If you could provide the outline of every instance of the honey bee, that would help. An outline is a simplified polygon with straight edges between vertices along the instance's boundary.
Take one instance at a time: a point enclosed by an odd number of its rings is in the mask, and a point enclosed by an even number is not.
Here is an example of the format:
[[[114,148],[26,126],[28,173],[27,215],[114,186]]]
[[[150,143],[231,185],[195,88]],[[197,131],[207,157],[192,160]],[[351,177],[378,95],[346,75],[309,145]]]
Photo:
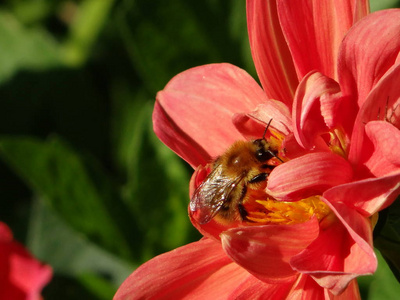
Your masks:
[[[283,162],[278,156],[278,150],[264,138],[268,128],[268,124],[262,138],[249,141],[237,141],[223,154],[214,161],[211,172],[200,185],[196,188],[190,202],[190,207],[191,211],[195,212],[197,221],[201,224],[205,224],[211,221],[215,217],[216,221],[220,223],[226,223],[232,221],[247,221],[247,217],[248,213],[245,207],[246,202],[249,198],[258,199],[267,197],[264,191],[267,184],[267,177],[276,166]]]

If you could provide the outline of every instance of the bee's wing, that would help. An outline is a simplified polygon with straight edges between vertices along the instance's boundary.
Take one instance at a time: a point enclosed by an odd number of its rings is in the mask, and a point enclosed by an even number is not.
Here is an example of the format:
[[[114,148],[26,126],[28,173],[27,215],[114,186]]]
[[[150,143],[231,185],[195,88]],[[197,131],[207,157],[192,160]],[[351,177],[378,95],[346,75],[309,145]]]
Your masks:
[[[229,199],[230,195],[234,189],[240,182],[244,176],[240,175],[233,177],[229,177],[224,174],[222,165],[217,165],[214,169],[200,185],[198,186],[193,195],[190,202],[190,207],[191,211],[196,212],[197,216],[196,218],[200,224],[208,223],[217,213],[225,202]]]

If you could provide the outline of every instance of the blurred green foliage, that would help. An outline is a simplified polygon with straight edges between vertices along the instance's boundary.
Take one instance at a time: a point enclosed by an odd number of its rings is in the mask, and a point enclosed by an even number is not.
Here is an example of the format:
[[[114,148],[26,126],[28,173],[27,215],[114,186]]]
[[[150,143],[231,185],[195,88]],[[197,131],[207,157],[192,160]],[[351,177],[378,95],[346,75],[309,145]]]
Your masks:
[[[245,12],[245,1],[219,0],[194,1],[180,0],[149,1],[145,0],[6,0],[0,6],[0,219],[10,225],[17,239],[23,243],[40,259],[52,265],[55,276],[43,292],[46,299],[110,299],[121,282],[140,264],[156,255],[198,239],[200,235],[193,229],[187,216],[188,190],[191,169],[157,139],[152,131],[151,116],[156,93],[177,73],[194,66],[216,62],[229,62],[245,69],[255,77],[247,39]],[[363,293],[373,299],[379,299],[379,293],[400,292],[386,283],[393,277],[382,261],[378,274],[361,282]],[[398,5],[397,1],[377,1],[372,6],[375,10]]]

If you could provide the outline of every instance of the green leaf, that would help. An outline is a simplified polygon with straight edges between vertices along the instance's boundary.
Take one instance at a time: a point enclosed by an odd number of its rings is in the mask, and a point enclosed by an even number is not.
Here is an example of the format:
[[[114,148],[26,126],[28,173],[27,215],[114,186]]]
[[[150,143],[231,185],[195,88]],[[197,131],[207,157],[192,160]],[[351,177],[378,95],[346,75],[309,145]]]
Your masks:
[[[0,154],[5,160],[27,184],[53,208],[66,222],[98,244],[125,257],[129,257],[129,249],[123,235],[117,226],[118,222],[112,215],[114,203],[107,200],[108,191],[94,184],[81,158],[68,146],[58,138],[53,138],[45,142],[33,138],[17,137],[1,137],[0,142]],[[119,199],[114,199],[116,204]]]
[[[147,101],[144,93],[131,94],[128,89],[119,83],[116,87],[114,110],[114,128],[113,132],[116,155],[120,169],[126,179],[122,194],[134,217],[130,222],[129,227],[137,229],[136,242],[140,247],[136,247],[137,255],[144,261],[160,253],[170,250],[199,238],[199,237],[189,220],[187,210],[189,199],[188,187],[191,170],[181,159],[158,140],[152,129],[152,118],[153,102]]]
[[[78,66],[85,62],[91,53],[90,51],[105,23],[109,16],[109,13],[115,0],[104,0],[100,1],[96,0],[84,0],[77,8],[77,12],[70,27],[70,33],[67,40],[62,47],[63,57],[68,65],[74,66]]]
[[[391,8],[398,7],[400,6],[400,4],[398,0],[370,0],[370,4],[371,12],[374,12],[380,10]]]
[[[112,299],[116,292],[115,288],[111,286],[107,280],[103,278],[89,273],[90,274],[83,274],[79,277],[80,281],[84,284],[86,288],[90,290],[99,299],[107,300]]]
[[[397,279],[400,283],[400,198],[398,198],[393,204],[386,209],[379,213],[379,219],[377,224],[374,230],[374,244],[376,248],[378,248],[387,262],[390,268]]]
[[[388,299],[397,299],[400,294],[400,285],[395,278],[391,272],[391,270],[381,255],[377,255],[378,257],[378,269],[375,275],[374,274],[375,280],[371,284],[369,294],[369,299],[373,300]]]
[[[60,59],[58,46],[54,40],[43,30],[39,28],[24,28],[12,15],[5,12],[0,12],[0,43],[1,47],[0,56],[0,84],[8,79],[18,71],[23,69],[28,70],[42,70],[60,65]]]
[[[243,65],[244,69],[256,79],[258,78],[256,72],[255,67],[251,53],[247,29],[246,10],[246,1],[234,1],[230,3],[231,9],[229,21],[230,24],[229,29],[231,33],[232,39],[238,43],[239,47],[238,51],[241,55],[241,60],[243,63],[237,65]]]
[[[111,299],[116,290],[123,281],[135,268],[132,264],[121,259],[92,243],[81,234],[71,228],[53,211],[42,201],[35,199],[33,203],[30,222],[27,245],[35,256],[51,265],[56,277],[60,277],[67,276],[75,278],[93,294],[97,295],[99,299]]]
[[[168,81],[176,74],[191,67],[210,63],[223,62],[229,62],[239,66],[243,65],[240,52],[235,50],[241,48],[242,37],[231,31],[231,22],[232,0],[212,1],[214,0],[202,1],[170,0],[161,2],[155,1],[139,0],[135,1],[125,0],[118,6],[115,21],[120,34],[124,42],[132,64],[137,71],[147,89],[154,93],[163,88]],[[241,14],[245,15],[244,9]]]
[[[376,254],[378,259],[378,268],[376,272],[371,276],[364,276],[358,278],[358,282],[360,287],[362,299],[376,300],[387,299],[397,299],[400,292],[400,286],[395,278],[392,273],[388,265],[385,261],[380,252],[376,250]]]

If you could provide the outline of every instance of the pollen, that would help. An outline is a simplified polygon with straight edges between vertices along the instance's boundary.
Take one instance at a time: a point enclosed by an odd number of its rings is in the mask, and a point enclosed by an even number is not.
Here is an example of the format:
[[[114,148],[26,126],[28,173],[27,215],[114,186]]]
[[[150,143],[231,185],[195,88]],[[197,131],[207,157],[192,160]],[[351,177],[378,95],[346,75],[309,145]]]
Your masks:
[[[266,200],[255,200],[252,209],[248,210],[247,220],[254,225],[269,224],[277,224],[277,225],[302,223],[308,221],[314,216],[320,221],[331,212],[329,208],[317,195],[294,202],[283,202],[270,198]]]
[[[345,158],[347,157],[347,150],[348,152],[347,146],[349,143],[347,140],[346,136],[343,129],[339,128],[337,128],[327,133],[327,144],[331,151]]]

